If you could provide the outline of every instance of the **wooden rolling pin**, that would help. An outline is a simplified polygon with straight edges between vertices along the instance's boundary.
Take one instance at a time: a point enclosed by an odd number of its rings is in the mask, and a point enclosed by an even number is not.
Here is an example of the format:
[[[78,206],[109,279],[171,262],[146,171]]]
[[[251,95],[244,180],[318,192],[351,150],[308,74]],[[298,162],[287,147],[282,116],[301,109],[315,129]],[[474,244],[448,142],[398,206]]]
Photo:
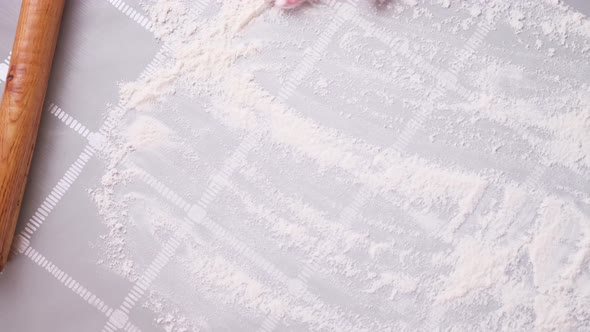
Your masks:
[[[18,218],[36,139],[60,25],[65,0],[23,0],[20,14],[2,101],[0,105],[0,271],[2,271],[7,262]]]

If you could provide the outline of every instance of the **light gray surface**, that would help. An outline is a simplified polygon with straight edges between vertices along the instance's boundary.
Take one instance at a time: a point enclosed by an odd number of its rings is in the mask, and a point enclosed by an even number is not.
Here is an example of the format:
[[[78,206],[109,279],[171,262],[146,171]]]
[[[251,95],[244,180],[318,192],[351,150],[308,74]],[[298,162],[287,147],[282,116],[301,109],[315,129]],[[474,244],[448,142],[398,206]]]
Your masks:
[[[17,233],[22,232],[24,227],[60,181],[69,181],[63,174],[79,157],[81,152],[92,142],[92,134],[100,129],[107,104],[116,104],[118,99],[117,82],[135,80],[161,47],[149,31],[112,6],[108,1],[68,1],[47,100],[48,105],[55,104],[90,130],[81,134],[65,125],[70,121],[45,111]],[[1,332],[56,331],[102,331],[110,319],[116,325],[112,310],[118,308],[133,284],[96,264],[99,253],[92,244],[100,242],[98,235],[107,233],[87,193],[88,189],[97,187],[100,176],[104,173],[104,165],[95,157],[90,157],[64,197],[51,212],[30,242],[32,247],[97,297],[88,299],[82,289],[68,290],[69,278],[60,274],[52,275],[43,268],[44,261],[34,262],[37,257],[31,254],[15,256],[0,278],[0,328]],[[237,139],[226,133],[221,125],[207,122],[208,136],[195,142],[195,151],[208,156],[207,163],[194,165],[194,169],[175,170],[173,161],[163,161],[152,155],[137,156],[134,161],[151,170],[154,176],[167,180],[190,197],[199,196],[206,186],[206,178],[198,175],[211,172],[211,165],[222,163],[224,147],[236,145]],[[305,168],[269,163],[268,169],[276,168],[272,180],[286,192],[310,191],[306,195],[328,216],[337,216],[353,195],[351,188],[316,174],[306,178],[300,174]],[[206,300],[196,301],[194,310],[210,311],[212,330],[255,330],[260,323],[233,314],[230,308],[210,309]],[[0,10],[0,54],[8,55],[18,14],[17,1],[3,1]],[[381,130],[368,120],[366,126],[345,127],[350,123],[331,123],[369,141],[384,142],[393,140],[394,132]],[[143,331],[158,331],[164,328],[154,325],[154,314],[137,304],[132,309],[128,320]],[[290,100],[304,113],[317,107],[306,84]],[[367,207],[369,215],[397,216],[386,203],[377,199]],[[170,121],[184,116],[187,109],[197,107],[195,102],[178,101]],[[140,266],[147,266],[156,251],[147,244],[137,257]],[[176,286],[172,268],[161,276],[169,288],[182,293],[182,283]],[[220,217],[219,223],[232,227],[229,221],[239,217],[212,209],[209,213]],[[496,165],[515,178],[521,176],[522,165]],[[437,156],[436,147],[421,145],[418,140],[412,148],[429,156]],[[269,259],[280,261],[281,255],[274,255],[272,244],[257,243]],[[262,86],[275,93],[277,89],[272,77],[259,77]],[[267,156],[275,151],[255,151],[249,158],[262,163]],[[582,0],[570,1],[581,11],[590,11],[590,3]],[[321,69],[329,76],[340,69],[323,62]],[[320,114],[306,114],[321,123],[331,121]],[[188,122],[195,126],[204,122],[192,113]],[[286,261],[281,266],[287,271],[296,270]],[[241,224],[235,230],[248,238],[247,229],[240,230]],[[478,168],[465,158],[465,168]],[[189,128],[179,129],[190,140]],[[293,175],[289,177],[281,176],[281,169]],[[129,5],[138,8],[137,1],[128,1]],[[145,188],[146,195],[155,195],[149,188]],[[191,188],[182,188],[187,178]],[[453,158],[452,152],[439,158]],[[351,300],[334,297],[330,301]],[[334,188],[329,191],[320,191],[325,187]],[[336,180],[341,174],[330,174]],[[103,302],[112,309],[104,309]],[[567,180],[574,179],[568,172]],[[368,104],[368,108],[381,106]]]
[[[133,80],[141,73],[160,47],[150,32],[125,15],[107,1],[76,1],[67,2],[47,97],[47,104],[55,103],[92,132],[98,130],[102,123],[107,104],[118,103],[118,82]],[[34,238],[35,246],[57,266],[112,306],[122,301],[123,294],[130,288],[130,283],[96,265],[97,253],[90,245],[97,242],[97,235],[106,232],[86,191],[97,186],[97,180],[104,171],[102,163],[93,157],[48,218]],[[3,299],[0,303],[0,330],[8,332],[17,331],[100,331],[108,319],[104,314],[88,305],[74,292],[67,289],[49,273],[22,256],[14,257],[0,279],[0,293]],[[59,181],[63,181],[65,172],[78,158],[89,141],[63,123],[62,119],[50,114],[48,105],[43,117],[17,232],[21,232],[24,226]],[[20,7],[20,1],[4,1],[0,6],[0,51],[6,59],[10,50]],[[139,308],[137,314],[144,318],[145,331],[153,330],[149,316],[144,316]],[[126,1],[130,5],[137,7],[137,1]]]

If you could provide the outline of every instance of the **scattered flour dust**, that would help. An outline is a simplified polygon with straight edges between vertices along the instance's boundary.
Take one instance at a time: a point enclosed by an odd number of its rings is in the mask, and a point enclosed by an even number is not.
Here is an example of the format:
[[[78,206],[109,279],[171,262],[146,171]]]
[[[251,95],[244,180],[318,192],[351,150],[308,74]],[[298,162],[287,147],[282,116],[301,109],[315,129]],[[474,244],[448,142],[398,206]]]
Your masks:
[[[491,33],[511,31],[505,41],[516,46],[482,45],[483,51],[469,55],[464,75],[476,97],[469,101],[444,99],[439,108],[453,110],[422,123],[432,146],[418,142],[402,151],[378,144],[348,127],[332,127],[322,121],[323,111],[318,103],[296,109],[280,100],[260,83],[259,75],[266,68],[279,74],[279,82],[289,75],[303,50],[298,36],[312,33],[314,41],[334,12],[323,4],[288,13],[253,0],[214,0],[204,12],[189,1],[153,0],[143,4],[169,59],[148,76],[120,85],[121,107],[108,108],[108,116],[116,121],[101,149],[107,167],[100,186],[90,192],[108,229],[101,244],[106,258],[98,262],[134,283],[165,240],[180,233],[182,244],[149,291],[143,305],[155,313],[154,323],[166,331],[229,330],[258,330],[267,317],[291,330],[374,331],[456,330],[509,331],[590,331],[590,227],[589,221],[590,129],[590,90],[588,79],[577,74],[577,65],[588,71],[590,24],[587,18],[558,0],[501,2],[445,0],[433,1],[406,0],[364,10],[362,17],[383,26],[385,32],[413,40],[407,50],[433,58],[439,54],[450,57],[460,50],[442,40],[467,32],[482,18],[500,21]],[[371,36],[347,25],[335,52],[346,55],[332,64],[339,72],[311,70],[309,85],[301,84],[317,99],[337,103],[341,86],[354,107],[335,118],[362,129],[365,122],[354,119],[370,118],[384,106],[364,106],[384,95],[387,112],[379,115],[394,127],[404,116],[392,114],[394,102],[413,111],[431,106],[429,75],[405,58],[364,45]],[[183,114],[177,100],[199,100],[190,111],[224,129],[217,136],[241,137],[247,133],[257,134],[256,160],[248,159],[235,173],[207,212],[215,226],[192,225],[184,232],[185,215],[159,197],[145,192],[146,169],[164,181],[175,176],[159,172],[159,168],[172,167],[192,180],[170,186],[196,203],[191,184],[210,176],[219,165],[199,155],[207,128],[195,129],[198,139],[191,143],[172,121],[172,108]],[[582,184],[533,187],[520,184],[536,165],[580,179]],[[329,179],[342,190],[341,201],[329,201],[333,191],[295,177],[299,171],[324,186]],[[284,57],[280,65],[243,65],[274,50]],[[277,40],[254,38],[250,30],[263,26],[285,35]],[[346,209],[359,187],[367,192],[359,212]],[[386,79],[388,87],[370,88],[353,83],[368,79],[379,82]],[[451,156],[458,148],[471,161],[463,163]],[[298,270],[303,265],[314,267],[309,277],[302,277]],[[512,46],[516,64],[504,55]],[[345,222],[340,212],[354,215],[354,220]],[[436,44],[426,38],[431,33],[440,39]],[[480,159],[498,166],[482,168]],[[229,151],[209,151],[211,158]],[[270,169],[279,164],[281,178]],[[336,204],[339,213],[327,211]],[[448,151],[450,156],[430,152]],[[301,182],[296,191],[289,186]]]

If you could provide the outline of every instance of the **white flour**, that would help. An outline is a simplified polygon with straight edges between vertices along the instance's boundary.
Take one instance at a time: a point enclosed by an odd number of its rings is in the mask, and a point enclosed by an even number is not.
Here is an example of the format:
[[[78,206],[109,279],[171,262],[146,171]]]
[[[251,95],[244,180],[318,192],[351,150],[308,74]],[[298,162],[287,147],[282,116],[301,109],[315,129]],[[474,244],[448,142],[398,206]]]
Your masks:
[[[136,253],[154,252],[184,223],[183,214],[156,195],[147,194],[140,179],[145,169],[155,173],[194,204],[209,176],[222,166],[214,157],[227,157],[246,133],[256,133],[257,145],[207,210],[209,218],[227,230],[229,238],[198,224],[182,237],[183,245],[163,271],[145,305],[160,317],[153,323],[168,331],[214,330],[232,325],[256,331],[269,314],[294,330],[384,331],[389,330],[514,330],[561,331],[590,329],[590,237],[588,180],[590,176],[590,91],[587,75],[590,46],[590,21],[558,0],[501,2],[473,1],[404,1],[376,9],[363,2],[359,15],[395,38],[412,40],[405,50],[393,51],[364,30],[346,23],[292,97],[285,102],[276,97],[279,83],[284,83],[305,55],[304,51],[327,27],[335,10],[322,5],[288,14],[273,8],[261,11],[262,3],[249,0],[216,1],[200,16],[186,1],[149,1],[145,7],[155,26],[155,34],[170,50],[170,60],[147,77],[121,85],[121,111],[113,107],[108,114],[121,119],[109,135],[103,151],[108,171],[92,194],[110,232],[104,236],[105,259],[100,263],[135,282],[146,266],[137,260]],[[411,51],[441,68],[448,68],[482,18],[499,22],[481,48],[470,55],[457,78],[474,96],[468,101],[453,94],[433,102],[430,91],[437,83],[427,71],[406,58]],[[521,185],[536,167],[572,175],[582,180],[580,185]],[[402,153],[392,145],[417,111],[436,107]],[[339,219],[360,188],[371,194],[350,223]],[[239,253],[234,236],[276,267],[267,270],[245,252]],[[296,277],[302,265],[313,267],[313,276],[301,287]],[[276,276],[274,268],[291,277],[286,283]],[[228,151],[207,150],[210,144]],[[171,167],[177,175],[159,171]],[[498,43],[499,32],[509,37]],[[303,289],[314,295],[305,298]]]

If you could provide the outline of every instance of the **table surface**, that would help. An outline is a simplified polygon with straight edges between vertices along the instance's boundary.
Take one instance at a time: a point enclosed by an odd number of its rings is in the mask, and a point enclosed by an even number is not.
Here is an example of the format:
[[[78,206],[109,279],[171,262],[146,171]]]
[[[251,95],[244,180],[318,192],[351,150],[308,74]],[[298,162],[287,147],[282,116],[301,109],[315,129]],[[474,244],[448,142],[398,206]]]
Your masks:
[[[129,211],[136,226],[129,229],[125,251],[135,273],[125,274],[121,267],[103,263],[109,231],[88,190],[98,188],[106,167],[97,141],[108,105],[116,105],[119,99],[119,83],[137,79],[162,48],[150,29],[138,0],[68,1],[45,109],[17,233],[16,251],[6,270],[0,276],[0,331],[178,331],[197,329],[220,331],[308,330],[321,328],[302,319],[269,317],[264,309],[222,299],[223,290],[194,288],[191,280],[178,277],[186,267],[188,240],[171,247],[183,253],[166,258],[165,267],[154,268],[154,258],[171,246],[168,238],[156,236],[137,227],[152,202],[176,211],[170,213],[180,220],[200,219],[196,203],[216,165],[240,144],[236,135],[211,118],[198,115],[199,100],[179,97],[161,107],[170,111],[149,115],[171,125],[185,140],[193,140],[199,158],[186,160],[177,152],[162,151],[131,154],[129,160],[141,166],[158,187],[136,181],[116,190],[142,196]],[[306,250],[291,250],[257,227],[255,223],[243,221],[253,213],[239,208],[224,211],[223,204],[234,204],[235,193],[222,193],[206,212],[214,220],[211,228],[195,225],[192,230],[204,243],[203,254],[237,265],[234,274],[244,274],[270,288],[285,282],[289,289],[309,291],[312,300],[299,308],[330,306],[338,308],[332,317],[344,316],[367,327],[404,326],[409,330],[436,330],[434,324],[442,328],[502,330],[501,317],[495,316],[499,306],[492,292],[479,303],[456,303],[420,319],[413,316],[412,309],[428,299],[379,286],[374,294],[360,293],[359,288],[372,288],[338,275],[338,284],[321,274],[321,265],[306,278]],[[422,214],[422,228],[404,222],[413,206],[396,207],[377,193],[360,192],[356,185],[340,180],[347,175],[337,170],[318,171],[316,166],[287,153],[273,161],[264,155],[278,152],[272,146],[248,152],[245,166],[231,177],[239,188],[261,202],[272,200],[273,191],[299,198],[320,211],[323,218],[338,220],[351,213],[352,230],[399,243],[407,250],[446,252],[448,245],[434,235],[428,225],[452,218],[457,211],[435,210]],[[353,24],[344,24],[325,56],[328,61],[319,61],[288,102],[301,116],[375,143],[396,141],[380,121],[381,101],[372,101],[357,93],[352,85],[343,84],[341,93],[359,101],[355,104],[323,100],[306,81],[317,82],[319,77],[341,78],[343,65],[348,66],[346,74],[378,89],[390,84],[397,91],[401,83],[363,74],[371,65],[356,62],[355,48],[346,49],[347,40],[366,38],[366,47],[384,50],[383,44],[364,34]],[[460,134],[448,136],[447,141],[430,144],[428,130],[418,134],[405,151],[459,169],[471,171],[495,169],[516,183],[533,182],[539,192],[561,195],[578,203],[579,213],[590,221],[589,177],[567,169],[536,168],[534,146],[528,160],[480,153],[478,146]],[[537,51],[525,47],[527,36],[515,34],[506,17],[501,17],[496,28],[488,32],[477,52],[482,56],[507,57],[530,72],[543,63]],[[278,31],[295,44],[308,37],[312,43],[326,23],[308,11],[289,18],[276,31],[265,22],[255,22],[246,36],[277,36]],[[19,10],[17,1],[5,1],[0,7],[0,52],[7,60],[0,64],[0,77],[5,75]],[[397,257],[375,265],[397,273],[426,275],[434,270],[449,276],[450,271],[434,264],[402,266]],[[366,18],[378,14],[373,23],[392,37],[414,29],[403,20],[394,24],[387,13],[372,14],[364,7]],[[473,30],[450,34],[444,30],[435,36],[417,30],[414,37],[421,43],[459,43],[468,39]],[[588,61],[566,77],[588,86],[590,79]],[[288,26],[300,19],[311,25],[308,36],[289,34]],[[278,93],[272,73],[262,73],[254,79],[272,93]],[[260,188],[249,188],[248,169],[267,174]],[[298,225],[320,239],[331,226]],[[366,264],[367,253],[351,251],[345,254],[353,263]],[[569,4],[582,13],[590,13],[590,1],[570,0]],[[265,61],[272,63],[272,53],[263,53],[248,64],[264,67]],[[502,197],[502,186],[490,184],[484,197]],[[387,218],[400,220],[395,229],[380,228],[375,225]],[[442,54],[433,65],[442,70],[453,54]],[[445,126],[445,115],[425,125],[440,134],[437,125]],[[269,211],[288,219],[289,209],[281,206]],[[333,114],[350,113],[356,121],[346,122]],[[172,196],[165,186],[184,200],[179,210]],[[557,45],[556,61],[570,62]],[[458,133],[481,130],[474,127],[454,127]],[[487,200],[470,213],[477,215],[486,209]],[[394,102],[402,119],[409,110]],[[580,275],[590,278],[589,260]],[[478,222],[468,218],[464,233]],[[580,314],[589,319],[590,305]],[[508,76],[504,80],[507,90],[513,83]],[[145,274],[154,276],[144,288]],[[456,147],[466,139],[473,146]],[[200,134],[193,137],[190,128],[198,128]],[[573,251],[565,244],[555,250]],[[215,2],[211,1],[209,13],[214,15]],[[535,83],[526,82],[527,89],[536,89]],[[459,77],[459,82],[468,82],[469,75]],[[441,108],[452,107],[452,102],[443,102]],[[278,53],[290,57],[298,51]],[[493,329],[484,321],[499,323]],[[411,240],[398,235],[413,234]],[[410,68],[419,66],[407,61]],[[423,81],[424,88],[433,82]]]

